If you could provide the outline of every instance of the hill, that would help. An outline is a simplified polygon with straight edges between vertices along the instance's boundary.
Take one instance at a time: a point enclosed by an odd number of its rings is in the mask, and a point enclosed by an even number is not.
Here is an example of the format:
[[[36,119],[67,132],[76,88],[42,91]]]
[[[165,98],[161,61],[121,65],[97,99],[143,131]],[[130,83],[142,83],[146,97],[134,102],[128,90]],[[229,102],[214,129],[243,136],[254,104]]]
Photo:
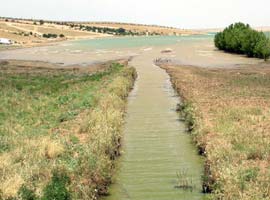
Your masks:
[[[14,45],[21,46],[33,46],[42,45],[59,41],[79,39],[84,39],[88,38],[90,39],[103,37],[120,36],[124,36],[128,35],[133,36],[156,35],[176,35],[199,34],[202,32],[200,31],[196,31],[181,29],[170,27],[152,25],[130,24],[126,23],[104,22],[74,22],[52,21],[9,18],[2,17],[0,20],[0,38],[7,38],[13,41]]]
[[[83,23],[91,26],[102,27],[119,28],[123,28],[126,30],[131,31],[135,33],[137,33],[141,35],[179,35],[200,34],[203,32],[201,31],[197,31],[186,29],[180,29],[172,27],[161,26],[155,25],[151,25],[135,24],[127,23],[107,22],[91,22],[89,23]]]
[[[14,19],[0,18],[0,38],[7,38],[12,40],[15,45],[24,46],[33,46],[51,43],[54,42],[72,39],[95,38],[109,36],[109,35],[100,33],[76,30],[64,24],[57,23],[51,22],[46,22],[42,20],[26,20]]]

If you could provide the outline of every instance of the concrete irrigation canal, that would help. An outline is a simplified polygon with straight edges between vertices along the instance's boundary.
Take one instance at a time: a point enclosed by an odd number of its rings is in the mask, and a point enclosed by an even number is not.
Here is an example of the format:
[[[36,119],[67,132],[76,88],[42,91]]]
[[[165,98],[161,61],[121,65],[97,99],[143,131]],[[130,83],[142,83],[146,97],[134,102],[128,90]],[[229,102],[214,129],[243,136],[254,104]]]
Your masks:
[[[123,155],[119,162],[119,167],[115,182],[111,188],[110,195],[106,200],[159,200],[202,199],[201,187],[202,161],[198,155],[195,147],[191,140],[191,136],[185,132],[185,125],[179,120],[179,116],[176,112],[176,106],[179,100],[172,87],[167,73],[152,63],[154,59],[157,55],[150,51],[133,59],[133,61],[129,64],[137,68],[138,78],[135,88],[130,96],[128,106],[124,136],[124,140]]]

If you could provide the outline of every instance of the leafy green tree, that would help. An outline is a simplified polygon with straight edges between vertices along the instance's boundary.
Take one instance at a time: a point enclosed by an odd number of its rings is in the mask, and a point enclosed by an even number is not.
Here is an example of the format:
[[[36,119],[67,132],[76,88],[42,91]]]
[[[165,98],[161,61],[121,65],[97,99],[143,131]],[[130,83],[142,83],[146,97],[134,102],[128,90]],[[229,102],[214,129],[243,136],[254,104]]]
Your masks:
[[[270,43],[269,39],[263,39],[259,41],[258,41],[254,49],[254,54],[256,57],[264,59],[266,61],[270,56]]]
[[[269,58],[270,50],[270,42],[269,40],[264,33],[253,30],[247,23],[246,25],[240,22],[238,23],[232,24],[228,27],[224,29],[224,31],[216,34],[215,37],[214,41],[215,45],[218,49],[233,53],[244,54],[245,54],[250,57],[254,57],[261,58],[265,59],[265,60]]]

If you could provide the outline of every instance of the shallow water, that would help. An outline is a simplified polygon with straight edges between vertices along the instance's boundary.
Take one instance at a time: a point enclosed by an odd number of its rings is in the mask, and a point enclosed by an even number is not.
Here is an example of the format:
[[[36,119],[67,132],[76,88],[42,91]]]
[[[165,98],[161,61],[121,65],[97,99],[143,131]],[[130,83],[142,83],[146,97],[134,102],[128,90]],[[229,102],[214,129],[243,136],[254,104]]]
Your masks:
[[[85,66],[94,63],[117,59],[126,58],[144,53],[152,50],[159,52],[167,48],[174,50],[171,54],[157,55],[171,59],[176,63],[186,65],[193,65],[207,67],[232,67],[240,65],[255,64],[264,61],[257,59],[249,59],[243,56],[228,54],[216,50],[213,44],[213,35],[209,34],[210,35],[184,36],[168,36],[134,37],[104,38],[100,39],[72,41],[60,43],[54,46],[40,47],[4,51],[0,51],[0,59],[12,59],[33,60],[46,61],[56,63],[60,63],[64,65],[80,65]]]
[[[169,77],[166,72],[153,64],[153,52],[150,51],[135,58],[130,64],[137,68],[138,78],[135,88],[129,98],[124,137],[123,155],[121,159],[118,173],[115,182],[110,191],[111,195],[105,200],[125,200],[129,199],[136,200],[159,200],[202,199],[201,187],[202,163],[202,159],[198,154],[189,134],[185,130],[184,123],[179,121],[179,117],[175,110],[180,98],[175,94],[170,82]],[[190,181],[192,180],[193,191],[175,188],[178,184],[177,173],[187,171],[186,178]]]
[[[122,48],[120,49],[129,48],[136,48],[150,46],[155,46],[172,45],[178,42],[182,41],[201,40],[207,39],[211,39],[214,37],[211,35],[193,35],[191,36],[151,36],[129,37],[107,38],[106,38],[91,40],[82,40],[70,42],[69,44],[73,46],[73,48],[78,48],[86,50],[99,49],[117,49]]]

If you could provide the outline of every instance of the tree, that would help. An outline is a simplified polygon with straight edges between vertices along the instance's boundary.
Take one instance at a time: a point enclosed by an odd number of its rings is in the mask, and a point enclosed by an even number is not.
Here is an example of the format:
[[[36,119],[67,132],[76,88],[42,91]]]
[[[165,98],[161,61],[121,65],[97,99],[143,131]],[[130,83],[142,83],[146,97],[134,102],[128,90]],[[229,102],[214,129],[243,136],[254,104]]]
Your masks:
[[[120,33],[125,33],[127,31],[123,28],[119,28],[118,31]]]
[[[268,38],[267,39],[259,40],[254,49],[254,53],[256,57],[264,59],[266,61],[270,56],[270,42]]]
[[[44,24],[44,20],[40,20],[39,22],[41,26],[42,25]]]
[[[246,25],[240,22],[238,23],[232,24],[228,27],[224,29],[224,31],[216,34],[215,37],[214,41],[215,45],[218,49],[223,50],[229,52],[241,54],[245,54],[250,57],[254,57],[261,58],[265,59],[265,60],[269,58],[270,50],[270,44],[269,40],[264,33],[253,30],[247,23]]]

